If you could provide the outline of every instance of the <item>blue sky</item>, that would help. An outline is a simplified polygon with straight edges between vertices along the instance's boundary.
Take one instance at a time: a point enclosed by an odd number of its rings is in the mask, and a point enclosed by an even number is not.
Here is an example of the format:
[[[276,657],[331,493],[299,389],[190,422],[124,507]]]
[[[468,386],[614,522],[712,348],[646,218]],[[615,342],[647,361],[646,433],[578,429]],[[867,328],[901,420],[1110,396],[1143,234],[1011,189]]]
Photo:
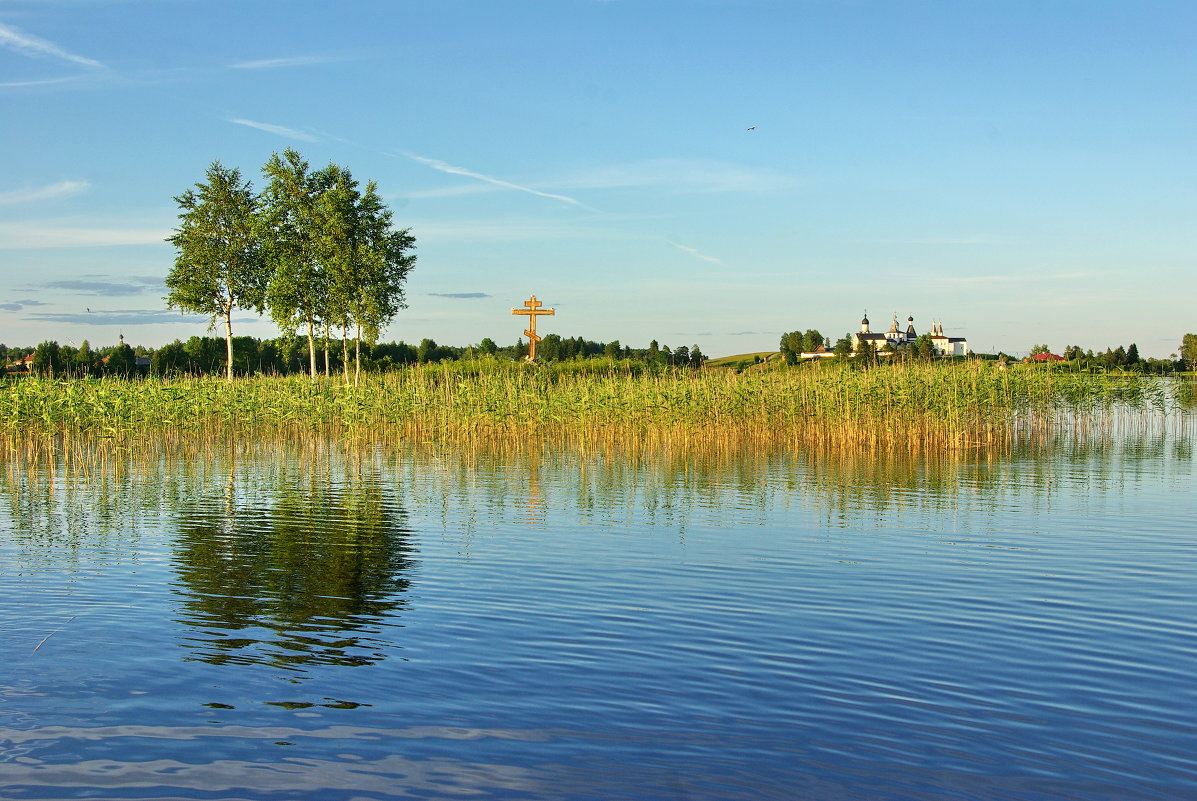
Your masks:
[[[541,330],[639,346],[698,344],[710,356],[776,348],[781,332],[812,327],[834,337],[856,329],[865,309],[876,327],[912,314],[921,333],[935,320],[977,349],[1025,353],[1036,343],[1103,349],[1136,342],[1144,355],[1167,356],[1197,324],[1191,289],[1197,250],[1197,103],[1197,3],[1093,0],[471,0],[286,0],[0,0],[0,342],[24,346],[42,341],[157,344],[206,332],[208,322],[165,309],[163,279],[173,264],[174,197],[201,179],[215,159],[262,184],[260,168],[272,153],[292,145],[317,167],[333,161],[378,184],[400,223],[417,237],[418,264],[408,283],[408,304],[383,338],[465,345],[487,337],[513,343],[526,321],[509,313],[533,292],[558,312]],[[246,313],[234,333],[275,336],[273,324]]]

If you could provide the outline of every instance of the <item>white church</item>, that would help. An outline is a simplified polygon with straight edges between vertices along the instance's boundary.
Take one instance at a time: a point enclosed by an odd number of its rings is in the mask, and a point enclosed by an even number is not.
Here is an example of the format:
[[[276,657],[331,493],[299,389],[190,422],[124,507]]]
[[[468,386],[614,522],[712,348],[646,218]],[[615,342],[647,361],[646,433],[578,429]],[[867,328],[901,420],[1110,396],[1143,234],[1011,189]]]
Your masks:
[[[853,355],[861,350],[866,343],[872,346],[879,356],[891,356],[899,346],[914,344],[918,338],[913,317],[908,317],[905,331],[900,330],[897,316],[895,313],[889,330],[883,333],[871,331],[867,313],[861,321],[860,331],[852,335],[852,345]],[[942,322],[933,322],[930,337],[936,355],[945,357],[956,356],[966,356],[970,353],[966,337],[949,337],[944,334]],[[831,358],[835,354],[821,345],[815,351],[802,353],[801,358],[808,359]]]
[[[913,344],[918,338],[914,325],[914,317],[907,317],[907,326],[905,331],[900,330],[896,313],[889,329],[886,333],[873,333],[870,329],[870,322],[866,313],[861,322],[860,331],[852,336],[853,353],[859,352],[865,344],[870,345],[881,355],[891,354],[898,346]],[[962,337],[949,337],[944,334],[942,322],[932,322],[931,341],[937,356],[967,356],[969,352],[967,339]]]

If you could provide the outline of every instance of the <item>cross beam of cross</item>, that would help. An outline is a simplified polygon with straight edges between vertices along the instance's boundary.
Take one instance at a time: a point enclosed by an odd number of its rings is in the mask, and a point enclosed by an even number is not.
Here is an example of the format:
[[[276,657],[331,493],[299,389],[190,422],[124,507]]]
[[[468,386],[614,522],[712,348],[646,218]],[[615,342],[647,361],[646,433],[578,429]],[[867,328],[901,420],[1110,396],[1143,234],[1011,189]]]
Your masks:
[[[555,315],[555,309],[540,309],[543,303],[537,299],[533,294],[529,300],[524,302],[525,309],[512,308],[512,315],[524,315],[529,317],[529,328],[523,332],[529,339],[529,352],[526,358],[530,362],[535,362],[536,344],[542,338],[536,334],[536,318],[541,315]]]

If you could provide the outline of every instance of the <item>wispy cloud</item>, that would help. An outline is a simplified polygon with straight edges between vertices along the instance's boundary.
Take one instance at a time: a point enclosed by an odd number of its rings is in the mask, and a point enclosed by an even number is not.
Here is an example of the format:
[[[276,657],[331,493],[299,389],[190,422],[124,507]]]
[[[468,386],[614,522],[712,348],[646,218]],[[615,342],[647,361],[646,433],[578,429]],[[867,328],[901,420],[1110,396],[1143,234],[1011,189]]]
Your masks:
[[[483,183],[473,183],[455,186],[403,192],[402,197],[408,199],[451,198],[502,191],[501,187]]]
[[[1113,274],[1109,271],[1071,271],[1070,272],[1023,274],[965,275],[947,275],[941,276],[937,279],[945,283],[964,284],[1007,284],[1012,283],[1029,284],[1047,281],[1080,281],[1092,279],[1099,276]]]
[[[19,81],[0,82],[0,88],[20,88],[42,86],[75,82],[78,82],[82,76],[69,76],[50,79]]]
[[[189,314],[180,315],[177,311],[162,309],[148,309],[86,310],[71,312],[36,312],[25,315],[24,319],[31,321],[105,326],[122,325],[127,326],[178,323],[193,325],[198,322],[207,321],[206,317]]]
[[[103,277],[96,277],[51,281],[40,285],[41,288],[64,291],[91,296],[115,297],[139,295],[164,288],[163,279],[157,277],[143,276],[120,280],[107,280]]]
[[[19,52],[37,57],[53,57],[90,68],[97,69],[106,69],[105,65],[98,61],[71,53],[50,42],[23,31],[13,26],[0,23],[0,46],[9,48]]]
[[[492,219],[470,220],[463,219],[454,221],[429,221],[407,220],[422,242],[508,242],[571,239],[610,239],[623,236],[629,239],[637,238],[597,226],[569,224],[553,220]]]
[[[557,187],[586,190],[629,189],[649,188],[659,190],[693,193],[756,192],[783,190],[795,186],[798,182],[793,176],[721,162],[675,159],[655,159],[641,162],[597,167],[547,178],[542,182]],[[451,197],[514,188],[560,199],[568,196],[541,192],[451,166],[405,152],[405,156],[446,172],[474,177],[487,183],[421,190],[406,193],[406,197],[417,198]],[[573,197],[566,202],[583,205]]]
[[[51,219],[33,221],[0,223],[0,249],[35,249],[143,245],[153,244],[165,246],[165,239],[171,235],[170,229],[159,227],[131,227],[121,224],[105,225],[73,219]]]
[[[481,292],[462,292],[460,293],[428,293],[428,296],[452,299],[470,299],[489,298],[493,296],[489,294]]]
[[[430,167],[441,172],[470,178],[504,188],[522,192],[584,208],[588,208],[580,201],[569,196],[547,192],[493,177],[464,168],[451,165],[443,161],[418,155],[405,151],[402,155],[407,158]]]
[[[229,66],[234,69],[271,69],[306,66],[333,62],[337,60],[330,56],[296,56],[292,57],[283,57],[268,59],[255,60],[240,62]]]
[[[931,237],[896,239],[883,239],[879,241],[885,244],[934,245],[983,245],[996,244],[999,240],[986,235],[975,235],[971,236],[947,237]]]
[[[284,137],[307,142],[317,142],[322,141],[321,137],[310,133],[282,126],[239,118],[226,118],[227,122],[245,126]]]
[[[40,187],[0,191],[0,205],[12,205],[71,196],[82,193],[90,187],[90,183],[85,180],[66,180]]]
[[[599,166],[561,176],[554,184],[579,189],[615,189],[648,187],[681,191],[707,193],[740,191],[747,192],[773,191],[794,187],[798,182],[793,176],[766,170],[711,160],[663,158],[623,164]]]
[[[706,255],[696,249],[670,240],[665,240],[672,246],[682,251],[699,259],[713,263],[720,264],[722,263],[720,259],[712,256]]]
[[[28,307],[34,307],[48,305],[48,304],[35,300],[17,300],[0,304],[0,310],[12,312],[20,311]]]

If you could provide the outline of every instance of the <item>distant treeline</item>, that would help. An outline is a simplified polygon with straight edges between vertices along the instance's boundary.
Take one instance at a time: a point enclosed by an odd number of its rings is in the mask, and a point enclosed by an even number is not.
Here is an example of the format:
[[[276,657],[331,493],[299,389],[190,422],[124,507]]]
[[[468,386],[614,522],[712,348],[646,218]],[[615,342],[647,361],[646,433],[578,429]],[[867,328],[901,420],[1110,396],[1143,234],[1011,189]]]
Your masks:
[[[10,347],[0,344],[0,358],[10,371],[60,377],[211,375],[227,374],[227,343],[223,338],[194,336],[185,341],[177,340],[155,349],[123,344],[93,350],[85,340],[79,347],[46,341],[35,347]],[[697,345],[672,348],[653,340],[647,348],[632,348],[615,341],[603,343],[579,337],[564,338],[556,334],[548,334],[537,344],[537,360],[543,362],[583,361],[593,359],[631,362],[646,368],[699,367],[707,360]],[[502,361],[517,361],[526,358],[529,346],[521,339],[512,345],[500,346],[487,337],[477,344],[463,347],[442,345],[427,337],[417,345],[400,342],[361,344],[362,370],[383,372],[408,365],[491,358]],[[237,375],[290,375],[310,372],[310,358],[307,341],[299,337],[264,339],[240,335],[233,338],[233,373]],[[317,340],[318,362],[326,375],[340,375],[349,367],[341,356],[346,352],[339,339]]]
[[[1182,343],[1180,356],[1173,354],[1171,358],[1141,358],[1136,343],[1096,352],[1092,349],[1087,350],[1078,345],[1068,345],[1063,350],[1064,365],[1081,370],[1122,370],[1147,373],[1170,373],[1192,369],[1192,361],[1197,358],[1197,352],[1190,352],[1189,338],[1194,335],[1186,334]],[[1032,355],[1052,352],[1045,343],[1032,348]]]

